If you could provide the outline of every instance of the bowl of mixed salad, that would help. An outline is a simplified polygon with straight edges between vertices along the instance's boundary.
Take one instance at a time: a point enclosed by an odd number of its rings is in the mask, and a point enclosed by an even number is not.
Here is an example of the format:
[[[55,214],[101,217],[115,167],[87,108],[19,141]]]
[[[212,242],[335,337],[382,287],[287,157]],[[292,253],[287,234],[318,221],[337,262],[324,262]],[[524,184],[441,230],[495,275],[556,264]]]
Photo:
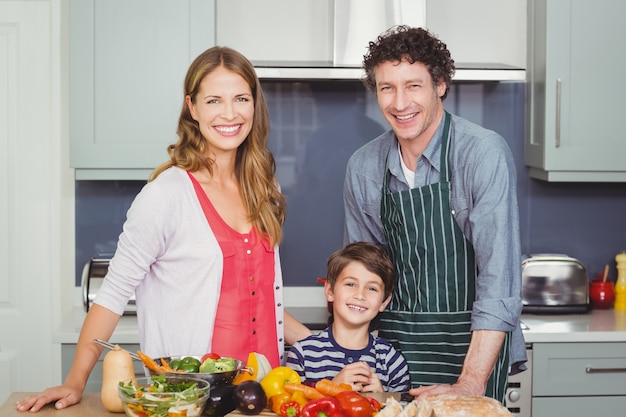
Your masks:
[[[137,378],[131,381],[121,381],[118,387],[118,393],[123,404],[126,415],[130,417],[178,417],[183,416],[190,417],[201,416],[203,412],[210,394],[210,384],[205,380],[184,374],[177,375],[154,375],[150,377]]]

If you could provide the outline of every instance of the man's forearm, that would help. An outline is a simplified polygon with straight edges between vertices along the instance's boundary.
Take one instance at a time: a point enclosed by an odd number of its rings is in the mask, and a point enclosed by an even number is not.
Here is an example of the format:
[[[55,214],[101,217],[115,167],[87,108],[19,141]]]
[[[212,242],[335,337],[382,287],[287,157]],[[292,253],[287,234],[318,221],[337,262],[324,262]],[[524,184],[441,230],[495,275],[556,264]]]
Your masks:
[[[492,372],[505,338],[506,332],[488,330],[477,330],[472,332],[470,345],[463,366],[462,372],[458,379],[457,383],[466,386],[476,395],[484,395],[487,382]]]

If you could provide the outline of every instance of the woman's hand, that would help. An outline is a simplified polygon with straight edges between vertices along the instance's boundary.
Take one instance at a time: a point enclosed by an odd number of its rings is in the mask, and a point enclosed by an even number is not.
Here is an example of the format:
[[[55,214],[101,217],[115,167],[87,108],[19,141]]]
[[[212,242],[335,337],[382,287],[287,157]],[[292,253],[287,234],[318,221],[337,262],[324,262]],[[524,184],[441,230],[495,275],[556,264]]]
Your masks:
[[[37,412],[44,406],[49,403],[56,401],[54,405],[56,409],[62,409],[78,403],[82,397],[82,390],[76,389],[66,385],[62,385],[46,389],[43,392],[25,397],[16,403],[16,409],[22,412],[26,411]]]

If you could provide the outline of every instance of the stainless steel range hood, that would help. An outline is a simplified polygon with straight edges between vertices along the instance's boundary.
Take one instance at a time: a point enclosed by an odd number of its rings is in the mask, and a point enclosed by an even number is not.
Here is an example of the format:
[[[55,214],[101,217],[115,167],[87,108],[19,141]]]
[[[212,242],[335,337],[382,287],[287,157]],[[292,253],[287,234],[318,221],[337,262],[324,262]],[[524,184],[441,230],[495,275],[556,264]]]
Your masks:
[[[241,0],[216,0],[216,40],[219,45],[231,46],[243,53],[254,63],[261,78],[313,79],[361,79],[361,63],[369,42],[391,26],[398,24],[424,26],[425,0],[265,0],[261,1]]]
[[[265,0],[261,1],[247,0],[216,0],[216,41],[218,45],[230,46],[244,53],[255,65],[259,77],[263,79],[308,80],[360,80],[363,74],[361,63],[369,42],[391,26],[401,24],[426,27],[426,0]],[[525,81],[525,69],[506,65],[473,63],[469,64],[457,63],[457,69],[454,79],[458,81]]]
[[[329,66],[319,62],[304,62],[300,63],[288,62],[277,62],[253,61],[258,76],[262,79],[289,80],[305,79],[310,80],[359,80],[363,77],[364,73],[360,67],[338,66]],[[526,78],[526,69],[504,64],[482,63],[456,63],[456,70],[452,81],[501,81],[524,82]]]

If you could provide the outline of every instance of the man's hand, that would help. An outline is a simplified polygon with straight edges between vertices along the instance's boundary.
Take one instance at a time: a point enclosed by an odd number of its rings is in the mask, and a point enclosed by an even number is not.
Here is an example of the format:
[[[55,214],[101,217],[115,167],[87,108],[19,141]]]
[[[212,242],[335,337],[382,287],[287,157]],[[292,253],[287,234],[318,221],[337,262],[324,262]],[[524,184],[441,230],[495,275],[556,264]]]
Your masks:
[[[427,396],[443,394],[451,395],[470,396],[479,396],[484,395],[484,387],[478,386],[481,384],[474,384],[458,382],[452,385],[448,384],[437,385],[418,387],[420,388],[414,388],[409,391],[409,394],[413,395],[417,399],[421,399]]]

